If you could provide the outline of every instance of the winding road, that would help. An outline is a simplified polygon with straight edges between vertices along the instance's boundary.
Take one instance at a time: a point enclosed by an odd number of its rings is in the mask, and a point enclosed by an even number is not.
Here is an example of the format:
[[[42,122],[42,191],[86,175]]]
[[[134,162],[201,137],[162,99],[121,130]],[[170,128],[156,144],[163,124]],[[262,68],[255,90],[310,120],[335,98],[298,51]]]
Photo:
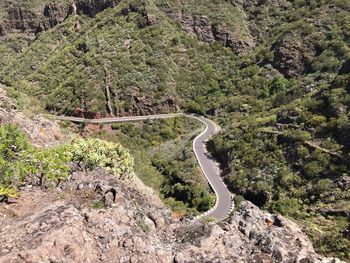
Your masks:
[[[57,119],[63,121],[69,121],[82,123],[105,124],[120,122],[131,122],[147,120],[171,118],[180,116],[184,116],[195,119],[201,122],[205,125],[205,129],[193,140],[193,149],[199,164],[210,185],[216,194],[216,202],[214,207],[210,210],[199,216],[200,217],[204,217],[213,218],[217,220],[222,220],[227,217],[233,207],[232,196],[220,176],[220,170],[217,163],[213,159],[207,151],[206,146],[206,141],[220,130],[220,127],[212,121],[202,116],[191,115],[182,113],[175,113],[173,114],[163,114],[142,116],[122,117],[117,117],[94,119],[89,119],[74,117],[62,116],[54,117]]]

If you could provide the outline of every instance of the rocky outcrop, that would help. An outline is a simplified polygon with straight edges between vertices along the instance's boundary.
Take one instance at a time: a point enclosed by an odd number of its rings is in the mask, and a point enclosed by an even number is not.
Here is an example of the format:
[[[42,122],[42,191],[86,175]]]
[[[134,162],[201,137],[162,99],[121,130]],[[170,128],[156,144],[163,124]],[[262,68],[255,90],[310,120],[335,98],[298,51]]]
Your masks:
[[[316,254],[309,239],[302,232],[297,224],[279,215],[272,215],[262,211],[250,202],[244,202],[239,211],[235,212],[227,222],[209,227],[200,226],[191,229],[185,234],[180,235],[183,242],[181,252],[175,258],[175,262],[189,262],[189,258],[195,262],[297,262],[341,262],[336,259],[327,259]]]
[[[272,46],[274,54],[274,58],[272,64],[278,70],[287,77],[293,77],[298,76],[309,71],[311,61],[314,56],[314,50],[306,45],[305,45],[299,34],[291,33],[286,33],[279,38]]]
[[[120,0],[78,0],[69,4],[53,2],[48,2],[41,7],[43,9],[37,8],[35,11],[24,7],[17,3],[10,2],[7,12],[6,18],[2,21],[0,21],[0,36],[3,36],[9,33],[16,32],[23,32],[33,34],[51,29],[58,24],[64,21],[70,14],[83,14],[92,17],[108,8],[112,8],[119,4]]]
[[[121,0],[78,0],[76,4],[78,14],[84,14],[93,17],[100,12],[108,8],[112,8],[118,5],[120,1]]]
[[[43,10],[38,12],[22,7],[21,5],[15,4],[9,7],[8,10],[6,19],[0,22],[0,35],[3,36],[9,33],[18,32],[23,32],[33,34],[46,30],[50,29],[59,23],[63,22],[69,14],[69,6],[64,4],[53,3],[49,3],[45,5]]]
[[[254,41],[252,37],[248,35],[243,33],[239,27],[233,29],[224,24],[215,24],[211,22],[208,16],[204,15],[192,14],[181,12],[176,12],[172,10],[165,10],[170,18],[181,23],[182,27],[186,32],[197,36],[198,39],[204,42],[209,43],[215,40],[219,42],[223,45],[230,48],[237,54],[245,54],[253,49],[255,45]]]
[[[184,26],[189,33],[195,33],[199,40],[200,40],[204,42],[209,42],[214,40],[214,37],[211,25],[207,16],[201,15],[184,15],[184,19],[183,22]]]
[[[213,29],[214,38],[219,42],[225,46],[230,48],[237,54],[245,54],[250,51],[255,47],[255,44],[253,38],[249,36],[245,36],[243,32],[240,31],[242,30],[238,27],[233,30],[232,30],[225,25],[215,25],[214,24]]]
[[[341,262],[335,259],[327,259],[316,254],[309,240],[295,223],[278,215],[272,215],[262,211],[249,202],[244,202],[238,211],[234,213],[227,221],[217,224],[209,225],[198,222],[194,223],[179,222],[172,218],[169,210],[164,208],[157,197],[139,181],[120,180],[100,169],[90,172],[75,171],[69,180],[56,189],[46,192],[34,187],[25,187],[22,191],[21,197],[13,203],[0,205],[0,262],[140,262],[144,263],[165,262],[290,262]]]
[[[127,115],[150,115],[160,113],[158,112],[167,113],[176,112],[180,110],[180,103],[177,97],[171,95],[167,95],[157,100],[150,96],[143,95],[137,90],[139,89],[134,89],[128,97],[126,101],[129,101],[132,106],[130,111],[126,112],[122,109],[117,114],[122,116]]]
[[[88,174],[82,173],[73,175],[71,181],[62,186],[61,191],[55,190],[50,193],[46,193],[38,189],[34,188],[24,191],[16,204],[0,208],[5,216],[2,222],[0,242],[0,262],[118,262],[172,262],[171,249],[165,238],[168,224],[171,220],[169,211],[159,206],[159,202],[128,183],[119,181],[114,176],[106,174],[101,169]],[[110,200],[109,196],[112,191],[116,196]],[[59,197],[64,192],[64,201]],[[17,218],[13,218],[14,213],[19,214]],[[106,203],[107,198],[111,203]],[[17,231],[12,231],[14,226]]]
[[[37,14],[31,10],[25,9],[18,5],[15,5],[8,8],[8,12],[7,19],[4,19],[6,20],[0,22],[0,35],[5,35],[10,32],[16,31],[27,32],[34,32],[38,26],[39,22],[39,18]]]
[[[40,19],[39,25],[36,30],[39,32],[48,30],[52,28],[58,24],[64,21],[74,9],[73,7],[69,8],[67,5],[54,3],[50,3],[45,5],[43,13],[43,18]]]
[[[16,105],[11,99],[6,96],[5,88],[0,84],[0,125],[7,124],[14,124],[19,126],[28,136],[35,146],[49,146],[56,145],[69,138],[68,134],[63,134],[58,124],[45,118],[38,116],[30,118],[26,116],[20,111],[18,110]]]

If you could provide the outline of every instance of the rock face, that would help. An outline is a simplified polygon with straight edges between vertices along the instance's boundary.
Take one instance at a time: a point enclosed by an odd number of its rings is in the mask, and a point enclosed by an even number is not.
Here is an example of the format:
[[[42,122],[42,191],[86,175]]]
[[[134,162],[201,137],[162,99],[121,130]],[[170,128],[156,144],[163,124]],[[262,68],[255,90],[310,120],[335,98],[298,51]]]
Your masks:
[[[3,36],[9,33],[18,32],[23,32],[32,34],[46,30],[47,30],[62,22],[68,15],[70,10],[68,5],[54,3],[50,3],[45,5],[42,12],[35,12],[31,10],[25,8],[19,5],[13,5],[8,8],[8,13],[6,18],[4,21],[0,21],[0,36]]]
[[[180,111],[179,104],[180,104],[178,100],[175,96],[168,95],[159,99],[160,100],[155,100],[150,96],[141,95],[138,89],[136,87],[127,98],[127,102],[128,100],[132,106],[132,110],[125,112],[122,108],[117,114],[122,116],[127,115],[151,115],[160,112],[168,113]]]
[[[23,31],[30,30],[37,27],[37,15],[33,12],[29,10],[23,9],[19,6],[16,7],[13,7],[8,10],[8,14],[10,23],[10,27]]]
[[[204,42],[209,43],[215,40],[219,42],[223,45],[230,48],[237,54],[243,54],[247,53],[253,49],[255,45],[253,38],[249,36],[245,35],[241,32],[240,28],[231,29],[227,25],[223,24],[215,24],[211,22],[208,16],[195,14],[190,14],[182,12],[175,12],[171,10],[166,10],[169,17],[176,21],[179,21],[186,32],[196,35],[198,39]]]
[[[48,30],[52,28],[58,24],[64,21],[74,9],[73,7],[68,9],[67,5],[60,4],[54,3],[50,3],[45,5],[43,13],[43,17],[39,23],[39,27],[38,25],[37,30],[39,32]]]
[[[108,8],[112,8],[119,4],[120,0],[78,0],[78,1],[67,4],[52,2],[45,4],[42,10],[34,11],[23,7],[19,4],[10,2],[6,18],[2,21],[0,21],[0,36],[4,36],[9,33],[15,32],[36,33],[48,30],[65,20],[69,15],[78,13],[93,17],[100,12]]]
[[[112,8],[119,4],[120,0],[78,0],[76,4],[77,8],[77,12],[80,13],[93,17],[100,12],[108,8]]]
[[[271,215],[262,211],[250,202],[244,202],[240,208],[240,210],[236,212],[224,223],[206,228],[202,226],[188,232],[183,245],[184,249],[180,255],[177,255],[176,262],[189,262],[187,259],[191,258],[194,262],[202,262],[205,260],[208,262],[341,262],[336,259],[327,259],[316,254],[309,239],[302,232],[297,224],[279,215]]]
[[[310,57],[314,57],[313,56],[314,51],[305,45],[299,35],[291,33],[289,33],[282,36],[273,44],[272,48],[274,51],[274,59],[272,65],[276,68],[283,74],[288,77],[292,77],[299,76],[304,73],[308,71],[310,66]]]
[[[39,21],[38,16],[38,15],[30,10],[24,9],[20,6],[16,5],[18,6],[11,6],[8,10],[7,20],[0,22],[0,35],[5,35],[10,32],[17,31],[25,32],[30,31],[30,32],[35,31],[38,26]]]
[[[170,262],[172,258],[169,245],[163,240],[168,223],[171,219],[168,211],[148,195],[123,182],[117,182],[116,178],[100,170],[87,174],[74,174],[71,182],[61,187],[65,194],[65,201],[59,199],[60,191],[45,193],[38,189],[23,192],[20,202],[24,204],[18,204],[5,210],[5,219],[0,223],[2,235],[0,239],[1,246],[0,253],[0,262]],[[108,204],[103,202],[112,190],[116,194]],[[12,208],[15,213],[24,214],[14,221],[9,212]],[[17,231],[12,231],[14,226]],[[86,199],[87,194],[90,198]]]
[[[76,171],[71,178],[59,188],[46,192],[36,188],[26,188],[17,202],[7,205],[0,205],[0,262],[138,262],[142,263],[167,262],[323,262],[341,262],[334,259],[326,259],[315,253],[310,242],[295,223],[280,216],[276,216],[265,213],[249,202],[244,202],[239,211],[235,212],[227,221],[212,225],[179,222],[172,219],[170,211],[166,209],[150,190],[137,180],[134,182],[119,180],[102,170],[87,173]]]
[[[216,40],[224,45],[224,46],[229,47],[237,54],[245,54],[252,50],[255,46],[255,44],[253,38],[249,37],[242,37],[243,33],[240,30],[240,28],[235,28],[233,31],[229,29],[226,25],[214,25],[213,28],[213,33]]]

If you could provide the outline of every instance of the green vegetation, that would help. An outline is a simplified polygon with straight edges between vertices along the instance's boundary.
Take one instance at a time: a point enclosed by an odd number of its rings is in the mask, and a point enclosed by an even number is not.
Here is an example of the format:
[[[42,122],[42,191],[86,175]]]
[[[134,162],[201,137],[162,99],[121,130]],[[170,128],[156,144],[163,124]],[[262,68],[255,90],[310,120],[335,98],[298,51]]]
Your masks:
[[[322,253],[339,256],[348,259],[350,255],[350,242],[346,235],[349,224],[346,214],[349,209],[350,188],[341,182],[349,178],[349,159],[350,146],[347,139],[350,133],[349,110],[342,111],[350,101],[349,91],[344,88],[339,89],[343,75],[339,75],[328,87],[285,105],[251,115],[247,117],[243,116],[222,135],[217,136],[211,143],[212,148],[225,164],[225,180],[234,192],[239,193],[247,199],[264,208],[273,212],[281,213],[295,219],[304,226],[317,248]],[[260,121],[265,119],[269,121]]]
[[[17,198],[19,196],[19,192],[15,190],[12,188],[4,187],[0,187],[0,197],[3,198],[7,198],[5,199],[1,199],[0,200],[3,201],[7,201],[6,199],[10,198]]]
[[[239,210],[239,206],[240,207],[242,202],[246,200],[245,199],[242,195],[235,195],[234,200],[235,209],[238,210]]]
[[[0,39],[0,81],[10,87],[14,94],[21,92],[37,98],[36,102],[48,111],[60,114],[72,114],[78,109],[93,117],[97,113],[118,115],[173,111],[179,107],[183,110],[216,117],[225,131],[211,142],[211,148],[223,162],[225,179],[232,191],[272,212],[278,212],[295,219],[303,226],[320,253],[350,260],[349,222],[346,216],[350,210],[349,198],[350,118],[349,106],[350,102],[350,4],[348,0],[268,1],[232,1],[213,0],[180,2],[155,0],[141,1],[123,1],[113,9],[107,9],[92,18],[84,16],[72,16],[48,32],[43,32],[32,38],[22,34],[11,34]],[[119,140],[131,150],[136,162],[136,173],[149,185],[158,191],[166,203],[176,211],[202,211],[214,203],[213,197],[201,176],[190,149],[191,129],[178,120],[173,124],[171,120],[158,123],[113,125],[114,133],[102,132],[96,136],[112,141]],[[217,42],[204,43],[181,28],[181,22],[171,18],[180,14],[205,15],[212,26],[226,26],[236,33],[234,37],[243,41],[250,35],[254,36],[256,47],[248,54],[239,56]],[[23,179],[23,165],[35,166],[35,173],[52,169],[51,163],[40,163],[47,157],[29,156],[42,161],[29,164],[22,162],[21,156],[28,152],[26,144],[19,144],[19,154],[17,149],[3,150],[10,157],[1,161],[2,169]],[[6,167],[11,157],[18,168]],[[12,180],[4,176],[1,180],[7,185]],[[51,155],[49,150],[42,155]],[[109,155],[102,153],[101,159]],[[57,178],[55,173],[48,177]],[[93,157],[93,163],[100,163]],[[21,103],[23,108],[29,103]],[[54,180],[57,184],[62,178]]]
[[[98,167],[104,167],[108,171],[117,176],[129,175],[133,173],[133,158],[121,145],[116,142],[112,143],[97,139],[90,139],[86,140],[80,140],[74,141],[70,144],[68,148],[71,155],[71,160],[75,162],[79,165],[84,164],[84,168],[87,170],[92,170]]]
[[[91,207],[94,209],[105,209],[106,207],[105,202],[104,204],[103,200],[98,200],[100,201],[95,201],[97,202],[93,203]]]
[[[116,143],[105,142],[97,139],[79,140],[52,148],[36,148],[29,142],[27,138],[16,126],[10,125],[0,126],[0,196],[12,197],[16,197],[17,193],[12,187],[18,187],[25,183],[45,187],[54,187],[59,185],[69,174],[68,162],[75,162],[86,169],[93,169],[98,167],[102,167],[119,177],[133,174],[133,160],[131,156],[123,147]]]
[[[206,217],[202,219],[202,221],[203,223],[208,225],[212,224],[216,222],[216,219],[212,217]]]
[[[149,121],[142,123],[134,123],[112,124],[112,131],[103,130],[93,135],[106,140],[113,141],[120,141],[125,147],[129,148],[135,160],[135,172],[143,181],[146,185],[150,186],[157,191],[164,200],[165,204],[172,208],[175,213],[194,213],[206,211],[214,205],[215,201],[215,195],[211,192],[206,180],[202,174],[195,158],[192,148],[192,140],[199,132],[201,127],[196,120],[189,119],[184,117],[176,117],[178,118]]]
[[[234,57],[231,51],[218,45],[210,46],[200,43],[195,37],[189,36],[180,30],[177,25],[155,6],[142,4],[137,1],[123,1],[117,8],[106,10],[92,19],[81,16],[70,18],[50,31],[39,34],[33,43],[21,36],[10,36],[4,41],[0,41],[0,53],[5,55],[1,62],[0,80],[8,85],[41,99],[44,108],[53,112],[70,114],[80,107],[89,113],[120,114],[126,111],[135,111],[134,98],[135,94],[139,97],[145,96],[153,104],[157,105],[170,96],[178,98],[191,99],[202,106],[206,93],[213,97],[221,96],[222,85],[229,88],[229,69],[234,67]],[[147,26],[145,11],[156,16],[163,23]],[[105,97],[105,88],[107,81],[110,91],[110,98]],[[73,25],[78,21],[82,28],[75,32]],[[106,100],[110,100],[113,109],[106,108]],[[129,10],[123,15],[122,10]],[[138,9],[131,8],[137,4]]]
[[[68,176],[68,168],[66,164],[69,160],[69,157],[66,153],[64,147],[58,147],[54,149],[37,149],[30,144],[27,138],[16,126],[10,125],[0,126],[0,175],[0,187],[9,187],[28,180],[37,185],[45,185],[47,182],[53,185],[57,185]]]
[[[146,233],[149,233],[150,231],[150,226],[143,220],[139,220],[136,222],[137,224],[142,230],[143,231]]]

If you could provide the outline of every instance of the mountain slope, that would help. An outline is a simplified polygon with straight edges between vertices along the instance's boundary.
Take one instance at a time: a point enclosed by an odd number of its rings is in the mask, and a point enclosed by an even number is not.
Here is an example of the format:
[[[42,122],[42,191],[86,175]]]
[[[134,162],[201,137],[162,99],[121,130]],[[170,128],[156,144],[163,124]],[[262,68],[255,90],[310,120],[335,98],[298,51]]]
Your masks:
[[[350,3],[346,0],[296,1],[278,0],[220,1],[155,1],[78,0],[75,5],[65,1],[56,1],[52,4],[35,1],[17,1],[21,12],[13,12],[13,3],[4,5],[0,27],[0,50],[2,57],[0,64],[0,81],[16,90],[38,98],[44,109],[53,113],[85,116],[147,114],[183,110],[216,117],[225,131],[211,142],[211,147],[223,164],[225,180],[233,190],[258,205],[273,212],[279,212],[297,220],[309,235],[320,252],[349,259],[349,155],[349,115]]]
[[[2,71],[3,81],[29,93],[33,93],[43,99],[45,108],[50,111],[72,114],[78,107],[86,112],[92,114],[99,112],[112,115],[121,114],[144,114],[152,111],[175,111],[179,108],[181,98],[195,97],[218,87],[218,80],[227,69],[229,61],[224,63],[223,57],[233,57],[232,53],[219,47],[217,51],[186,34],[150,1],[142,4],[137,2],[123,1],[113,10],[106,10],[92,19],[81,16],[69,16],[64,23],[50,31],[38,35],[36,40],[18,54],[16,61],[10,56],[9,61],[3,61],[7,64]]]

